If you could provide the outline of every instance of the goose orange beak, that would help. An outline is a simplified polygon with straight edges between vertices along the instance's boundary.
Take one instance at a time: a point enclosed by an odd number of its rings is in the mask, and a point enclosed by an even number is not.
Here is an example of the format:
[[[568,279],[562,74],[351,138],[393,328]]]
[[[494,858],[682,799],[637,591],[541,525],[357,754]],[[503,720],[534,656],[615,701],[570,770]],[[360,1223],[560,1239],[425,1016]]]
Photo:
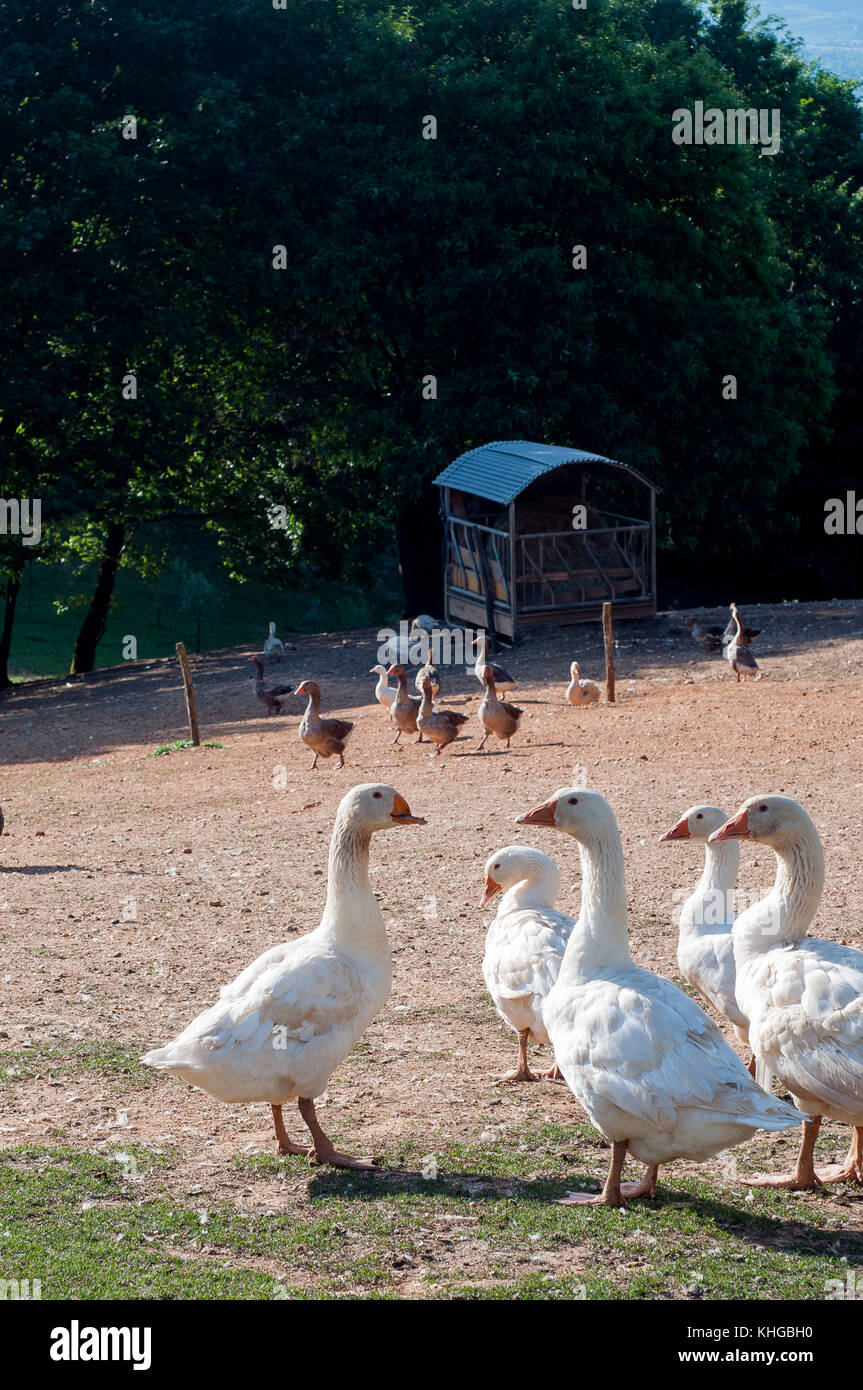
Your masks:
[[[479,905],[483,908],[498,892],[502,891],[501,885],[494,880],[490,875],[486,875],[485,889]]]
[[[749,833],[747,809],[743,809],[708,837],[710,842],[722,841],[741,838],[748,838]]]
[[[426,819],[413,816],[409,806],[405,799],[398,794],[394,796],[393,809],[391,813],[391,818],[395,823],[400,825],[419,824],[426,824]]]
[[[520,824],[554,827],[557,803],[556,798],[545,802],[532,810],[517,817],[515,823]]]
[[[690,838],[690,833],[687,816],[683,816],[672,828],[660,837],[660,842],[672,841]]]

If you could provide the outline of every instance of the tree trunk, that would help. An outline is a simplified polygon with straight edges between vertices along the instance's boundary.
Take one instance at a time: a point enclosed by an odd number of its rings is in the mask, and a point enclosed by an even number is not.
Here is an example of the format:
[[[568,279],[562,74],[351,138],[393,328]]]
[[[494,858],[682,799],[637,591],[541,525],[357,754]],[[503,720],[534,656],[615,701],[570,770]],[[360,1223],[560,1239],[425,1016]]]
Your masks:
[[[402,506],[397,519],[398,551],[406,613],[410,618],[424,612],[439,617],[443,608],[443,586],[441,556],[441,525],[431,497],[426,497]]]
[[[0,690],[10,687],[12,683],[8,673],[8,665],[17,599],[20,587],[21,578],[20,573],[16,573],[7,579],[4,609],[3,627],[0,633]]]
[[[95,665],[96,649],[104,634],[117,571],[122,553],[125,536],[125,525],[121,522],[113,521],[108,524],[102,559],[90,607],[77,636],[70,671],[73,674],[93,671]]]

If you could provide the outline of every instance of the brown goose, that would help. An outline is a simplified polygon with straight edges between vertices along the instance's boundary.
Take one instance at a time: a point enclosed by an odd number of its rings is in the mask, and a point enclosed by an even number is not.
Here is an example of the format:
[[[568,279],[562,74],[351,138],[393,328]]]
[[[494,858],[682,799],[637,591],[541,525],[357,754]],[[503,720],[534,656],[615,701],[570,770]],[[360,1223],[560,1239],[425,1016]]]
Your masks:
[[[483,672],[483,680],[485,687],[485,693],[478,710],[478,718],[484,730],[484,735],[476,751],[481,751],[489,735],[493,733],[501,740],[506,740],[506,747],[510,748],[510,738],[518,729],[523,710],[508,702],[499,700],[496,691],[496,684],[491,666],[485,665]]]
[[[402,732],[408,733],[417,732],[419,736],[416,742],[422,742],[422,731],[418,729],[417,721],[421,702],[419,697],[409,695],[407,687],[407,676],[404,666],[395,663],[388,670],[387,674],[393,676],[398,682],[398,691],[396,697],[390,708],[390,714],[398,729],[393,745],[399,742]]]
[[[693,618],[688,618],[685,623],[686,629],[696,642],[707,652],[718,651],[722,648],[723,630],[719,625],[708,626]]]
[[[432,683],[427,678],[423,683],[423,696],[417,720],[418,729],[427,735],[431,742],[435,744],[435,756],[456,739],[461,726],[467,722],[468,716],[454,711],[442,709],[434,709],[432,701]]]
[[[741,634],[739,640],[739,644],[743,646],[749,646],[760,634],[761,630],[752,628],[741,623]],[[732,615],[723,633],[722,640],[723,649],[735,637],[735,621]]]
[[[336,718],[320,718],[321,691],[316,682],[305,679],[297,688],[296,693],[308,695],[308,705],[298,728],[298,736],[315,754],[311,770],[315,770],[319,755],[327,758],[335,754],[339,756],[339,767],[344,767],[344,750],[347,739],[355,726],[353,722]]]
[[[474,669],[476,676],[480,683],[484,682],[483,672],[487,666],[491,669],[496,688],[502,692],[510,690],[517,681],[506,670],[497,664],[488,662],[489,639],[484,636],[475,639],[473,644],[477,651],[477,658]]]
[[[756,677],[759,672],[758,665],[750,649],[741,641],[742,635],[742,629],[736,604],[732,603],[730,607],[733,621],[736,628],[735,634],[726,645],[724,649],[724,654],[736,676],[738,683],[742,677]]]
[[[255,695],[267,708],[268,715],[276,715],[281,714],[283,698],[294,692],[291,685],[281,685],[267,688],[264,683],[264,667],[262,659],[258,657],[252,657],[248,660],[257,667],[257,676],[255,682]]]

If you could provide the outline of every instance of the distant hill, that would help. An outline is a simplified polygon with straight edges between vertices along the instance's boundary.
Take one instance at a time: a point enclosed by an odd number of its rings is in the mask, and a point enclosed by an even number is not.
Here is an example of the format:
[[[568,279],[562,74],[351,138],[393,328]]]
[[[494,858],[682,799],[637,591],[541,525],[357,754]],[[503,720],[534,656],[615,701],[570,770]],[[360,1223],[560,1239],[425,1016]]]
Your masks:
[[[863,95],[863,6],[859,0],[815,0],[764,0],[760,7],[762,17],[777,15],[786,22],[792,35],[803,40],[806,55],[843,77],[854,79]]]

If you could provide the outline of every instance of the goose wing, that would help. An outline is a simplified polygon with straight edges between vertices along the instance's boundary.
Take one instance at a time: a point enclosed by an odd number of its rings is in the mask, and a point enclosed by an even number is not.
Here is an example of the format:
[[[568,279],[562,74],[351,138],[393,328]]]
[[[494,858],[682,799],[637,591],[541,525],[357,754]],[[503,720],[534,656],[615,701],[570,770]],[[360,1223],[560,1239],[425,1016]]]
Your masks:
[[[745,1067],[698,1005],[670,982],[634,967],[623,980],[601,977],[579,992],[579,1006],[574,1045],[562,1050],[553,1018],[549,1031],[566,1070],[586,1092],[588,1111],[598,1115],[611,1106],[636,1120],[641,1133],[661,1134],[673,1127],[679,1111],[697,1109],[757,1128],[789,1128],[788,1105],[769,1097],[754,1084]]]
[[[863,1109],[863,953],[830,941],[807,938],[793,946],[770,951],[758,990],[764,1003],[755,1027],[758,1051],[776,1060],[791,1090],[795,1082],[809,1094],[821,1097],[837,1106]]]
[[[312,933],[301,940],[273,948],[247,967],[232,983],[223,988],[220,1000],[195,1018],[174,1041],[145,1055],[144,1062],[163,1070],[205,1071],[216,1060],[215,1053],[256,1050],[272,1045],[269,1040],[276,1031],[283,1033],[283,1043],[305,1043],[348,1024],[355,1015],[362,984],[354,961],[339,955]]]

